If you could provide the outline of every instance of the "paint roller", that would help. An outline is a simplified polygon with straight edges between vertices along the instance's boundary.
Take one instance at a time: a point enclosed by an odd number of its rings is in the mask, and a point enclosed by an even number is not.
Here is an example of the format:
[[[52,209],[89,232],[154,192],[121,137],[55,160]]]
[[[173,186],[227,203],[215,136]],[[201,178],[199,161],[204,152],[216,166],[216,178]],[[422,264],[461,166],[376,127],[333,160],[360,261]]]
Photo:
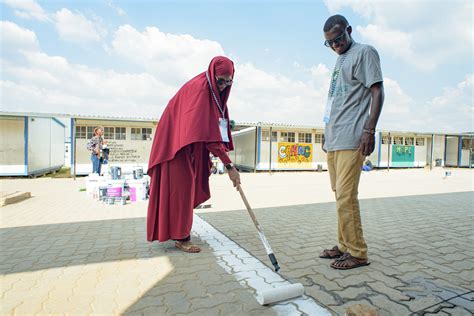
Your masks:
[[[304,289],[303,285],[299,283],[294,283],[296,284],[285,285],[270,289],[261,291],[257,294],[257,301],[262,305],[266,305],[277,302],[291,299],[300,296],[304,294]],[[258,232],[261,241],[271,262],[274,267],[277,273],[280,269],[277,260],[269,243],[265,236],[262,228],[258,222],[254,213],[240,185],[237,188],[240,194],[250,216]]]

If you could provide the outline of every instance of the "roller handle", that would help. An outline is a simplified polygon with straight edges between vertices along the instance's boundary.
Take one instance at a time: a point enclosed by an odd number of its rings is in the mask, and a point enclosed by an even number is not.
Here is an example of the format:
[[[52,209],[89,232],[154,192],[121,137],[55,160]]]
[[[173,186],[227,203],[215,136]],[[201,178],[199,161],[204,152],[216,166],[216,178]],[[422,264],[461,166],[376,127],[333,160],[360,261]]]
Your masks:
[[[240,185],[237,188],[247,209],[250,216],[254,224],[258,231],[262,232],[262,231],[259,224],[251,207]]]

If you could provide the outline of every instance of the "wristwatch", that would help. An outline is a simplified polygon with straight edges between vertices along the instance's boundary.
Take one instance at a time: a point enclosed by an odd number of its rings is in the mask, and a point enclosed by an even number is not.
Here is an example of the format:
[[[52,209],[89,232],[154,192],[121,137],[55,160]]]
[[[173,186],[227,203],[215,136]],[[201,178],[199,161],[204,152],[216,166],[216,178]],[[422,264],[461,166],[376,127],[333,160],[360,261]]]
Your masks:
[[[230,164],[226,164],[225,167],[227,170],[231,170],[234,166],[234,164],[232,163],[228,163]]]
[[[375,129],[368,129],[364,128],[363,131],[365,133],[367,133],[373,135],[375,134]]]

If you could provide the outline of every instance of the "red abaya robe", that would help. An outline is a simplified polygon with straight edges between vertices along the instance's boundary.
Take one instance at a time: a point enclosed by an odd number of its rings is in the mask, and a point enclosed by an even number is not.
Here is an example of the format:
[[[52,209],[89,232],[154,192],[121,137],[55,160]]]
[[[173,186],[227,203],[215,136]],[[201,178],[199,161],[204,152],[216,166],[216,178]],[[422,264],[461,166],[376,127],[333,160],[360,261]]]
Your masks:
[[[194,208],[210,198],[209,179],[211,162],[209,156],[209,152],[218,157],[226,164],[231,162],[225,152],[234,149],[229,124],[227,131],[229,142],[224,143],[219,130],[219,119],[223,117],[229,122],[227,102],[230,92],[231,86],[227,86],[223,93],[219,94],[215,80],[216,72],[224,70],[233,77],[234,72],[233,63],[225,57],[219,56],[212,60],[207,71],[197,76],[186,83],[169,102],[160,120],[156,130],[147,171],[150,177],[150,197],[148,206],[147,227],[147,240],[152,241],[156,240],[161,241],[183,239],[189,236],[191,231]],[[211,87],[217,99],[217,103],[211,92]]]

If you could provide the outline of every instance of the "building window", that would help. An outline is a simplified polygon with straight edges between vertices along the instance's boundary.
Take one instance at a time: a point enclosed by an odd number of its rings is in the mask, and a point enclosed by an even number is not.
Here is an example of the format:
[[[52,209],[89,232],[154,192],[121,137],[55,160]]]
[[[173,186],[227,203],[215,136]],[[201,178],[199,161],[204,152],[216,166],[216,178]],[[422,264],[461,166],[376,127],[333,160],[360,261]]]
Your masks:
[[[287,142],[288,140],[288,133],[286,132],[281,132],[280,137],[282,142]]]
[[[86,139],[87,134],[86,133],[86,126],[76,126],[76,138],[79,139]]]
[[[277,140],[277,132],[276,131],[272,131],[272,142],[276,142]]]
[[[115,131],[114,127],[104,127],[104,137],[105,139],[109,139],[111,140],[115,139]]]
[[[323,135],[324,134],[315,134],[314,142],[317,143],[321,143]]]
[[[131,140],[141,140],[141,129],[139,128],[131,128]]]
[[[142,140],[151,140],[152,128],[142,128]]]
[[[424,146],[425,144],[425,139],[423,138],[416,138],[416,146]]]
[[[412,146],[414,143],[414,137],[405,137],[405,145],[410,146]]]
[[[270,141],[270,132],[268,131],[262,131],[262,141]]]
[[[288,142],[295,142],[295,133],[293,132],[288,132]]]
[[[382,137],[382,144],[390,144],[391,142],[391,137],[387,135],[383,136]]]
[[[474,139],[462,139],[462,149],[465,150],[474,149]]]
[[[298,133],[298,142],[300,143],[304,143],[304,139],[305,133]]]
[[[134,140],[151,140],[151,138],[152,128],[131,128],[131,139]]]
[[[312,134],[310,133],[298,133],[298,142],[301,143],[311,143],[312,141]]]
[[[393,139],[393,144],[398,145],[403,145],[403,137],[399,136],[394,136]]]
[[[115,130],[115,139],[118,140],[126,140],[126,128],[124,127],[116,127]]]
[[[88,126],[87,129],[87,139],[89,139],[93,137],[94,135],[95,137],[94,132],[94,128],[96,128],[92,126]]]

